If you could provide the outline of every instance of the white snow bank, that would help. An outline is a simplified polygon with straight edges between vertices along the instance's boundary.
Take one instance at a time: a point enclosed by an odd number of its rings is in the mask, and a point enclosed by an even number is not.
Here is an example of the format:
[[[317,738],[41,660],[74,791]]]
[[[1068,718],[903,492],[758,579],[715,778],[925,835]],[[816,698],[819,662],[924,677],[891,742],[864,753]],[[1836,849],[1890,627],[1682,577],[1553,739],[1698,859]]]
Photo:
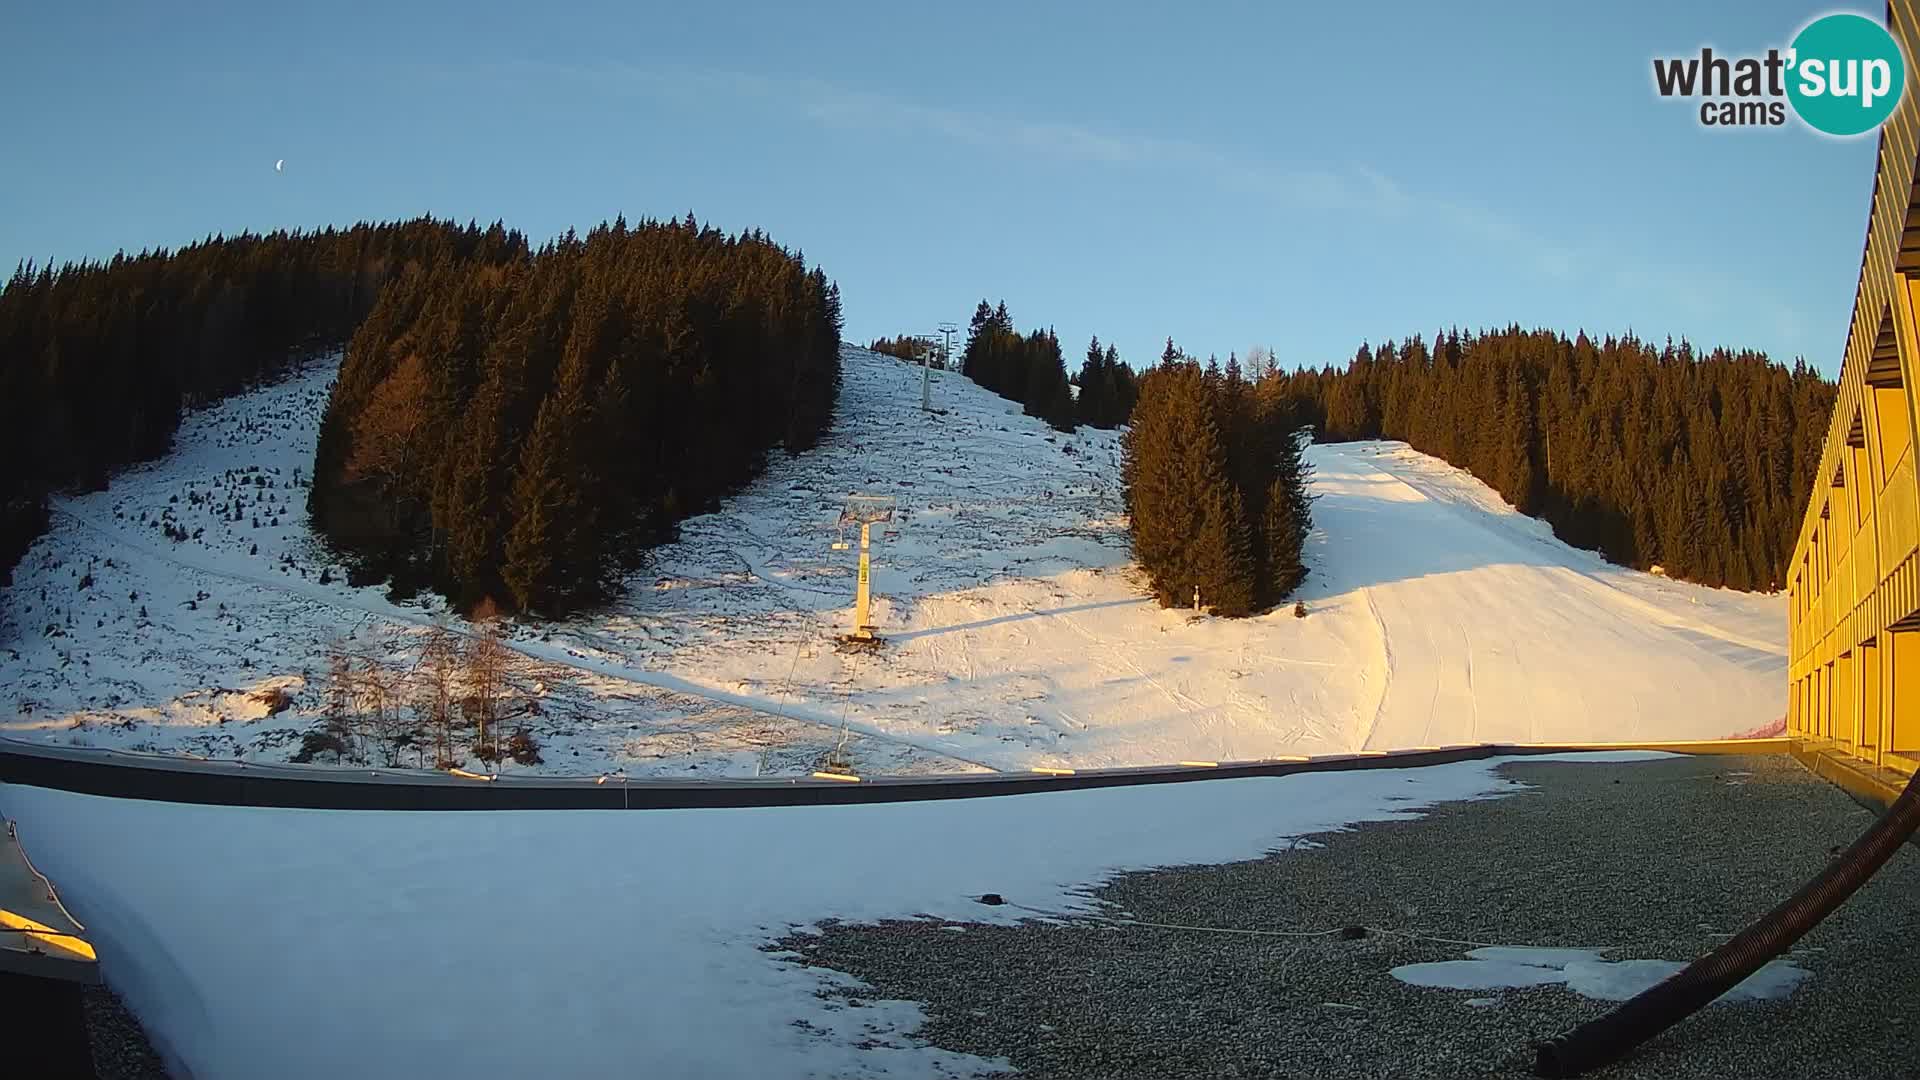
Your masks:
[[[974,902],[987,891],[1045,911],[1086,909],[1083,889],[1123,869],[1252,859],[1301,835],[1405,817],[1443,800],[1495,797],[1520,788],[1484,761],[1415,769],[1355,771],[947,801],[807,808],[604,812],[395,813],[228,808],[120,800],[0,785],[0,811],[18,821],[22,840],[97,943],[104,973],[168,1055],[197,1080],[258,1077],[791,1076],[966,1075],[1005,1064],[932,1049],[911,1038],[923,1015],[914,1003],[878,1002],[851,1008],[818,992],[858,984],[762,951],[767,941],[830,918],[1016,921],[1024,912]]]
[[[1612,961],[1601,959],[1605,950],[1564,949],[1502,946],[1477,948],[1467,954],[1471,959],[1405,965],[1392,969],[1391,974],[1405,983],[1423,987],[1469,990],[1507,989],[1560,984],[1583,996],[1608,1001],[1625,1001],[1678,973],[1687,966],[1684,962],[1645,959]],[[1716,1003],[1763,1000],[1786,997],[1810,974],[1787,959],[1776,959],[1717,999]]]

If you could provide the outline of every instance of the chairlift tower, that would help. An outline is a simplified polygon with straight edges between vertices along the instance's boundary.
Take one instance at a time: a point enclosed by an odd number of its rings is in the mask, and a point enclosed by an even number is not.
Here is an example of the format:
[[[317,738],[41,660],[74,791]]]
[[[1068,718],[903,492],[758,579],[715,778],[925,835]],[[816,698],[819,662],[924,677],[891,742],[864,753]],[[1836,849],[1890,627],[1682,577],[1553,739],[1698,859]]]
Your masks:
[[[950,322],[943,322],[938,327],[941,337],[941,354],[943,370],[952,370],[951,359],[951,338],[958,329],[957,324]],[[922,407],[923,411],[931,411],[930,396],[928,385],[929,376],[923,370],[923,390]]]
[[[935,345],[931,337],[925,336],[919,336],[918,341],[923,370],[921,410],[926,411],[931,411],[930,396],[930,379],[931,363]]]
[[[959,330],[958,324],[950,321],[941,323],[938,328],[942,336],[942,351],[943,369],[952,371],[951,354],[952,340]]]
[[[871,645],[881,642],[870,622],[870,530],[872,524],[890,522],[893,518],[894,500],[892,496],[855,494],[848,497],[839,519],[842,535],[833,546],[835,550],[844,550],[849,546],[845,538],[845,527],[857,523],[860,529],[859,556],[854,627],[851,632],[840,639],[848,644]]]

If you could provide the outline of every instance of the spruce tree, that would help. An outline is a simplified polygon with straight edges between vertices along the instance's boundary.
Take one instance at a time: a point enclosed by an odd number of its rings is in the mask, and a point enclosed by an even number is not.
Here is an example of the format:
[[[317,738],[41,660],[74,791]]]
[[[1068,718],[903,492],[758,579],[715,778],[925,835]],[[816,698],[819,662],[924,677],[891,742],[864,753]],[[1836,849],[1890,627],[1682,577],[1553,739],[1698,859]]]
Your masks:
[[[1107,348],[1103,367],[1108,377],[1110,389],[1107,396],[1110,403],[1109,426],[1114,427],[1127,423],[1138,396],[1137,381],[1132,369],[1121,362],[1116,347],[1110,344]]]
[[[586,391],[588,363],[584,354],[574,354],[563,366],[554,390],[541,405],[530,435],[522,447],[507,505],[509,522],[500,574],[520,609],[545,614],[563,611],[598,594],[601,568],[596,536],[597,502],[586,493],[597,490],[588,440],[595,434]]]
[[[1305,538],[1298,510],[1301,499],[1285,476],[1276,476],[1270,483],[1266,497],[1262,530],[1267,547],[1263,588],[1267,603],[1277,603],[1287,597],[1305,576],[1304,549]]]
[[[1129,516],[1135,558],[1148,573],[1158,600],[1164,607],[1174,603],[1176,564],[1186,540],[1185,507],[1190,504],[1190,494],[1179,467],[1179,437],[1175,414],[1175,384],[1182,374],[1173,367],[1161,366],[1148,371],[1140,380],[1141,395],[1129,429],[1122,438],[1122,494]]]
[[[525,447],[510,500],[512,526],[507,534],[500,574],[519,609],[536,614],[553,612],[560,594],[558,547],[560,505],[569,501],[561,491],[560,465],[556,464],[559,438],[554,433],[549,411],[543,410],[535,426],[534,437]]]
[[[1074,404],[1057,338],[1049,331],[1036,331],[1024,342],[1027,370],[1025,408],[1026,414],[1042,418],[1058,430],[1072,431],[1074,427]]]
[[[493,588],[498,561],[500,508],[504,493],[501,485],[506,393],[496,380],[489,380],[477,396],[458,442],[447,489],[436,493],[434,506],[437,532],[445,539],[445,565],[442,584],[463,606],[499,591]]]
[[[961,371],[968,378],[984,386],[988,384],[986,380],[986,365],[987,339],[994,325],[994,312],[984,297],[978,304],[970,322],[968,333],[963,350]]]
[[[1096,335],[1091,339],[1078,376],[1079,393],[1075,408],[1080,423],[1103,428],[1112,426],[1113,403],[1111,397],[1113,390],[1112,379],[1106,368],[1106,355]]]
[[[1278,436],[1272,440],[1272,476],[1264,508],[1264,531],[1267,547],[1265,568],[1267,601],[1274,604],[1286,598],[1308,574],[1303,547],[1312,527],[1310,482],[1312,473],[1301,452],[1305,434],[1288,426],[1289,422],[1274,416],[1268,427]]]
[[[1157,368],[1142,379],[1141,398],[1123,444],[1126,456],[1123,467],[1136,557],[1147,571],[1157,598],[1164,607],[1191,604],[1197,587],[1202,604],[1225,616],[1250,614],[1258,600],[1258,586],[1243,503],[1228,474],[1226,449],[1217,426],[1213,389],[1197,364],[1183,363]]]

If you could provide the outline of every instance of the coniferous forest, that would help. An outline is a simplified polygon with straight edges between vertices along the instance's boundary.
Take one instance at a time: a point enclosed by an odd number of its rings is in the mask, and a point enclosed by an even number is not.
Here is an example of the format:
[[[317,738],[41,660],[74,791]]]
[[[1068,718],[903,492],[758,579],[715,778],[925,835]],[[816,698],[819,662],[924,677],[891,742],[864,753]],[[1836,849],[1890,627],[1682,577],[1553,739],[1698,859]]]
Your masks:
[[[1022,405],[1025,414],[1039,418],[1061,431],[1072,431],[1076,424],[1076,408],[1058,339],[1051,330],[1035,330],[1024,336],[1018,333],[1003,301],[996,310],[982,299],[971,321],[962,360],[961,372],[981,386]]]
[[[921,363],[923,356],[929,355],[935,367],[940,367],[937,344],[923,338],[903,334],[895,338],[882,337],[874,339],[867,347],[871,351],[916,364]]]
[[[1090,341],[1082,366],[1074,381],[1078,388],[1076,415],[1079,423],[1102,429],[1112,429],[1127,423],[1138,397],[1137,379],[1132,369],[1120,360],[1117,349],[1113,345],[1102,346],[1096,335]]]
[[[0,450],[8,464],[0,473],[0,585],[46,524],[48,492],[65,489],[98,490],[115,467],[160,456],[169,451],[183,408],[209,403],[277,375],[300,353],[338,346],[369,313],[388,281],[430,268],[469,264],[493,265],[525,257],[525,240],[497,224],[485,229],[425,218],[393,224],[362,224],[344,229],[216,237],[173,251],[151,251],[53,268],[21,265],[0,293]]]
[[[673,523],[751,478],[769,447],[809,448],[830,421],[838,384],[839,296],[824,274],[756,232],[731,237],[687,221],[601,226],[582,240],[572,233],[535,252],[518,232],[426,219],[342,229],[217,237],[180,249],[49,268],[19,267],[0,295],[0,444],[11,465],[0,473],[0,581],[46,525],[49,492],[103,488],[112,468],[166,454],[184,408],[207,404],[279,375],[300,356],[349,345],[321,430],[309,506],[318,529],[375,574],[393,574],[403,586],[433,585],[464,604],[485,599],[550,614],[599,597],[621,561],[669,534]]]
[[[769,449],[808,450],[830,423],[839,383],[840,306],[837,286],[758,232],[730,236],[687,221],[603,224],[582,239],[572,233],[510,264],[452,264],[391,285],[354,335],[321,427],[310,506],[315,523],[331,540],[404,583],[431,584],[462,604],[492,598],[541,615],[557,615],[604,596],[612,577],[686,515],[707,510],[757,473]]]
[[[731,237],[688,221],[609,225],[532,250],[518,232],[428,220],[214,238],[179,249],[15,272],[0,295],[0,443],[12,465],[0,473],[0,576],[44,528],[49,491],[103,487],[112,468],[167,453],[182,409],[214,401],[279,374],[294,357],[351,342],[322,432],[310,505],[318,527],[373,568],[469,602],[487,596],[523,609],[555,613],[599,597],[623,560],[753,475],[767,449],[809,447],[830,420],[838,377],[839,295],[820,272],[756,232]],[[1215,466],[1230,473],[1232,493],[1197,500],[1192,511],[1231,524],[1216,553],[1164,558],[1149,519],[1142,557],[1168,602],[1189,602],[1193,576],[1217,610],[1257,609],[1291,590],[1306,502],[1270,498],[1273,477],[1293,475],[1284,432],[1309,423],[1321,439],[1395,438],[1473,472],[1521,510],[1550,521],[1559,537],[1624,564],[1741,590],[1779,588],[1835,391],[1803,362],[1790,369],[1759,354],[1509,328],[1364,347],[1347,367],[1284,372],[1256,380],[1200,369],[1170,346],[1159,367],[1139,377],[1095,338],[1071,383],[1053,332],[1018,333],[1005,306],[980,302],[968,333],[962,371],[1056,427],[1134,425],[1142,447],[1179,427],[1198,442],[1175,474],[1140,473],[1141,490],[1201,490]],[[1150,403],[1146,383],[1164,373]]]
[[[1057,337],[1050,329],[1019,335],[1003,300],[996,308],[981,300],[972,318],[961,365],[963,374],[984,387],[1023,405],[1023,412],[1047,421],[1059,430],[1070,431],[1079,423],[1110,430],[1125,423],[1137,396],[1136,377],[1112,346],[1101,346],[1097,336],[1091,340],[1079,373],[1069,378]]]
[[[1224,616],[1246,616],[1283,600],[1306,576],[1302,547],[1311,527],[1309,468],[1303,461],[1297,407],[1276,378],[1249,382],[1233,358],[1224,370],[1211,361],[1206,367],[1178,353],[1170,340],[1162,363],[1142,374],[1123,447],[1123,482],[1135,557],[1146,571],[1162,606],[1198,604]]]
[[[1472,472],[1520,510],[1550,522],[1559,538],[1619,563],[1713,586],[1762,591],[1782,587],[1834,398],[1835,386],[1799,361],[1791,369],[1751,350],[1698,353],[1685,341],[1657,347],[1630,337],[1598,339],[1510,327],[1476,334],[1448,331],[1430,346],[1420,338],[1362,349],[1344,370],[1329,368],[1281,374],[1278,380],[1323,441],[1394,438]]]

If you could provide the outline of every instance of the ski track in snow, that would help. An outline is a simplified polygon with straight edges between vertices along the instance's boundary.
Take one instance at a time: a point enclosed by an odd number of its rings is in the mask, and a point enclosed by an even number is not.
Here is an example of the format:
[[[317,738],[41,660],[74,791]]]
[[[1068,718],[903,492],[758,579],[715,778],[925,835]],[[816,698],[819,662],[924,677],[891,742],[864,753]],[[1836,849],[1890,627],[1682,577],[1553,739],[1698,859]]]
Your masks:
[[[1381,718],[1384,714],[1394,675],[1394,662],[1391,638],[1374,600],[1372,590],[1363,586],[1358,591],[1365,602],[1369,617],[1376,631],[1380,658],[1378,669],[1380,682],[1373,711],[1367,726],[1356,742],[1355,749],[1366,749],[1379,727]]]
[[[1375,548],[1364,561],[1390,580],[1363,589],[1393,656],[1390,684],[1362,745],[1374,749],[1462,742],[1715,737],[1737,728],[1690,725],[1678,716],[1690,698],[1712,713],[1734,706],[1777,715],[1780,706],[1740,678],[1718,684],[1687,672],[1731,668],[1781,677],[1785,649],[1751,632],[1770,603],[1779,618],[1779,599],[1704,589],[1615,567],[1555,540],[1545,524],[1514,513],[1492,492],[1463,472],[1395,443],[1320,447],[1320,480],[1337,490],[1370,489],[1397,509],[1392,529],[1344,529],[1340,518],[1369,512],[1359,501],[1334,502],[1326,528],[1357,534],[1370,542],[1383,534],[1403,558]],[[1652,674],[1660,669],[1678,670],[1669,690]],[[1646,597],[1662,592],[1682,603],[1662,605]],[[1559,670],[1562,678],[1541,678],[1544,670]],[[1532,663],[1519,664],[1523,643]]]
[[[547,772],[709,776],[806,773],[837,754],[863,773],[1145,765],[1185,759],[1232,760],[1462,742],[1714,737],[1762,726],[1782,713],[1785,600],[1702,588],[1623,569],[1561,543],[1466,473],[1392,442],[1312,447],[1318,498],[1302,620],[1287,606],[1251,620],[1219,620],[1155,606],[1128,556],[1115,432],[1058,433],[956,375],[936,372],[936,416],[919,411],[919,370],[850,346],[834,431],[804,455],[773,454],[762,477],[656,550],[607,609],[558,623],[516,625],[511,638]],[[306,525],[304,477],[333,367],[321,361],[279,382],[187,416],[169,457],[122,471],[109,491],[56,499],[52,524],[0,596],[0,732],[22,739],[282,761],[323,713],[326,643],[343,635],[397,667],[412,665],[422,630],[448,618],[437,598],[392,602],[380,587],[356,588]],[[854,491],[893,495],[897,520],[875,531],[873,617],[892,644],[875,657],[837,654],[830,637],[849,628],[855,553],[832,551],[841,500]],[[294,706],[274,716],[253,695],[278,687]],[[162,518],[196,534],[176,543],[159,532]]]

